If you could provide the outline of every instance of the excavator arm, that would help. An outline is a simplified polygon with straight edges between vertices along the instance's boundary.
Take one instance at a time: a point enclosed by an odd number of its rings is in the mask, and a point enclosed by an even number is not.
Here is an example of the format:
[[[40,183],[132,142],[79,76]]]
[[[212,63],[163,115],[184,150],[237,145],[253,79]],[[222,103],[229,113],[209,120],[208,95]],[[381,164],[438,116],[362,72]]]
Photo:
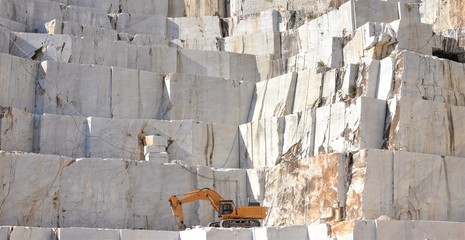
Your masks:
[[[184,220],[182,204],[199,200],[209,201],[213,207],[218,213],[219,209],[219,203],[224,200],[217,192],[208,188],[202,188],[204,189],[196,190],[184,193],[184,197],[179,199],[176,195],[172,195],[169,197],[169,201],[171,208],[173,216],[176,216],[178,219],[178,229],[185,229],[186,227],[184,223]]]

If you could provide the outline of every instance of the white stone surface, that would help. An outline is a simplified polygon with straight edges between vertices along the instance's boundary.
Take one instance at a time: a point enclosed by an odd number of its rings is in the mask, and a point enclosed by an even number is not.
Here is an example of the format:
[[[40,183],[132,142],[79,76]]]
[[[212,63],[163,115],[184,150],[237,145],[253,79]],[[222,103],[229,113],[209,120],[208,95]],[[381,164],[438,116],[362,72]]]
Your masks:
[[[465,157],[465,152],[463,148],[464,141],[460,140],[462,127],[460,123],[465,116],[463,107],[459,107],[442,103],[406,97],[404,97],[399,100],[391,100],[389,109],[390,119],[389,141],[388,148],[391,149],[434,154],[450,156]],[[429,108],[429,112],[424,110]]]
[[[459,76],[465,75],[463,64],[439,58],[421,55],[406,51],[403,51],[395,57],[395,67],[397,71],[394,77],[393,87],[393,94],[404,97],[409,97],[451,104],[452,105],[465,106],[465,84],[462,83]]]
[[[255,86],[252,82],[225,79],[213,77],[183,74],[168,75],[165,79],[165,92],[164,101],[160,110],[159,118],[168,119],[193,119],[207,122],[208,123],[223,123],[240,124],[247,121],[247,115]],[[221,112],[225,114],[217,114]]]
[[[72,37],[72,47],[71,58],[66,62],[86,64],[93,64],[109,66],[114,66],[126,68],[134,68],[129,63],[130,57],[127,43],[120,41],[115,42],[102,39],[97,39],[77,37]],[[137,68],[135,69],[145,70],[141,68]],[[147,61],[146,58],[142,60]]]
[[[43,94],[36,96],[41,99],[43,106],[38,108],[39,113],[43,112],[47,113],[86,116],[112,117],[111,108],[111,69],[105,66],[85,65],[47,61],[41,63],[41,81],[39,81],[39,87],[43,90]],[[118,99],[115,99],[115,106],[118,107]],[[115,91],[122,91],[117,87]]]
[[[347,150],[354,150],[371,147],[376,148],[381,148],[383,141],[383,135],[385,120],[386,102],[381,100],[372,99],[363,97],[352,100],[350,104],[342,103],[338,103],[316,109],[315,142],[314,154],[326,153],[334,151],[339,152],[343,152]]]
[[[197,17],[175,18],[168,18],[166,21],[166,36],[171,39],[180,39],[184,40],[200,38],[221,38],[222,36],[220,23],[220,19],[215,16],[205,16],[203,17]]]
[[[293,113],[301,112],[307,109],[312,108],[318,107],[320,101],[320,95],[322,79],[323,78],[322,74],[318,74],[314,69],[308,70],[298,72],[295,90],[295,94],[293,108]],[[327,79],[330,81],[332,79]]]
[[[37,117],[41,118],[39,119],[40,126],[35,126],[40,130],[40,135],[38,140],[36,136],[34,141],[39,141],[40,151],[41,154],[45,154],[62,155],[72,157],[86,157],[86,145],[87,123],[87,119],[80,116],[66,116],[49,114],[45,114]]]
[[[383,100],[387,100],[391,93],[394,80],[394,61],[392,58],[388,57],[380,61],[380,65],[379,76],[377,94],[377,99]]]
[[[425,221],[389,221],[366,220],[362,221],[356,221],[353,232],[353,239],[362,239],[360,240],[371,239],[375,240],[382,239],[400,239],[404,240],[409,239],[460,239],[465,235],[465,231],[463,227],[463,223],[453,222]]]
[[[464,209],[462,204],[464,196],[459,190],[463,177],[460,173],[465,166],[462,158],[448,157],[404,151],[386,151],[374,149],[366,149],[354,155],[354,164],[352,172],[352,182],[349,187],[347,202],[347,219],[375,219],[383,215],[387,216],[393,219],[410,220],[464,221],[463,216]]]
[[[91,240],[92,239],[118,239],[120,235],[120,231],[116,229],[100,229],[84,228],[72,227],[70,228],[63,228],[59,229],[59,231],[56,235],[58,239],[67,239],[72,240],[87,239]]]
[[[64,62],[69,62],[71,55],[72,44],[71,37],[66,35],[55,35],[28,33],[20,33],[14,32],[10,34],[13,42],[10,46],[10,54],[20,57],[29,59],[46,61],[44,60],[50,60]]]
[[[310,109],[307,111],[282,117],[274,117],[239,125],[240,136],[239,141],[239,146],[240,164],[241,168],[255,168],[272,167],[277,164],[287,155],[294,156],[296,149],[299,149],[298,157],[304,157],[313,156],[314,142],[314,138],[315,114],[314,110]]]
[[[46,23],[45,24],[45,29],[48,34],[67,34],[72,36],[85,37],[99,38],[108,40],[113,41],[117,41],[117,31],[110,29],[81,24],[81,23],[69,21],[63,21],[59,19],[55,19],[51,21]]]
[[[19,151],[32,152],[33,148],[33,134],[34,120],[32,114],[15,108],[8,108],[0,107],[0,149],[7,151]]]
[[[121,33],[140,34],[148,34],[160,36],[166,36],[167,21],[165,16],[161,15],[136,14],[121,13],[119,14],[112,15],[112,20],[116,26],[116,30]]]
[[[9,32],[10,31],[20,32],[25,32],[26,30],[26,25],[22,23],[17,22],[7,18],[1,17],[0,18],[0,24],[2,29],[1,31],[6,34],[9,35]]]
[[[97,27],[108,29],[112,29],[112,25],[110,19],[107,15],[108,13],[108,9],[100,9],[87,7],[83,7],[71,5],[66,7],[63,11],[63,15],[62,20],[67,21],[78,22],[83,25],[87,25]]]
[[[162,101],[163,87],[163,75],[145,71],[119,68],[113,67],[111,70],[111,117],[116,118],[141,118],[152,119],[157,117],[159,108]],[[107,117],[102,115],[97,115],[97,113],[93,113],[92,116],[98,116]]]
[[[55,227],[58,223],[58,218],[60,202],[58,195],[62,171],[72,163],[72,159],[58,156],[54,156],[31,154],[23,154],[19,155],[14,153],[0,152],[0,161],[2,174],[0,192],[1,192],[2,204],[0,219],[1,225],[13,225],[32,226]]]
[[[139,230],[135,230],[124,229],[120,230],[120,239],[123,240],[131,240],[135,239],[142,240],[151,240],[155,239],[172,240],[180,240],[180,232],[174,231],[155,231]]]
[[[254,82],[258,81],[260,78],[257,67],[255,56],[251,55],[225,52],[193,50],[178,50],[177,67],[176,72],[181,73],[185,73],[195,75],[201,75],[224,78],[228,78],[236,80]]]
[[[170,160],[180,160],[184,163],[191,165],[196,165],[216,167],[239,167],[237,131],[237,125],[217,124],[207,124],[191,120],[168,121],[160,120],[135,119],[131,120],[127,119],[110,119],[90,117],[89,122],[88,152],[87,156],[107,158],[119,158],[144,160],[143,141],[143,137],[149,135],[158,135],[166,137],[168,141],[167,150]]]
[[[167,145],[167,141],[166,137],[155,135],[149,135],[144,137],[144,144],[145,146],[160,145],[165,146]]]
[[[254,121],[275,116],[283,116],[292,112],[297,73],[290,73],[269,80],[257,83],[255,91],[249,112],[249,121]]]
[[[120,66],[123,67],[137,69],[159,73],[173,73],[178,71],[178,61],[177,50],[173,48],[163,47],[155,47],[143,46],[129,45],[128,50],[127,62],[127,66]]]
[[[47,228],[38,228],[24,227],[16,226],[12,228],[8,239],[13,240],[26,240],[45,239],[52,239],[55,235],[53,229]]]
[[[244,35],[227,37],[223,39],[222,45],[222,50],[230,52],[242,53],[249,54],[259,55],[268,54],[273,58],[279,58],[281,54],[281,44],[279,32],[260,32]]]
[[[6,54],[0,54],[0,64],[1,68],[0,75],[0,106],[17,108],[29,112],[33,112],[35,102],[34,97],[38,65],[35,61],[25,59],[16,57]]]

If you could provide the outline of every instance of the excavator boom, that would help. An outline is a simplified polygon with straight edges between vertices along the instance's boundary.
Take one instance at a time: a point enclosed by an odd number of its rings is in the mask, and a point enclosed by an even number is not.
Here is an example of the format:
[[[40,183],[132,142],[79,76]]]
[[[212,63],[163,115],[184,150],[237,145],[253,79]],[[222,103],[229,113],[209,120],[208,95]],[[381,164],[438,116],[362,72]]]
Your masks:
[[[265,207],[256,206],[242,207],[237,209],[231,200],[225,200],[215,191],[208,188],[204,188],[202,189],[196,190],[184,193],[184,197],[180,199],[175,195],[171,195],[169,198],[172,214],[178,218],[178,229],[186,229],[184,221],[183,210],[182,205],[185,203],[201,200],[209,201],[212,206],[219,215],[222,220],[221,223],[214,223],[212,226],[233,227],[247,227],[260,226],[259,220],[266,217]],[[224,226],[223,226],[223,222],[225,222]]]

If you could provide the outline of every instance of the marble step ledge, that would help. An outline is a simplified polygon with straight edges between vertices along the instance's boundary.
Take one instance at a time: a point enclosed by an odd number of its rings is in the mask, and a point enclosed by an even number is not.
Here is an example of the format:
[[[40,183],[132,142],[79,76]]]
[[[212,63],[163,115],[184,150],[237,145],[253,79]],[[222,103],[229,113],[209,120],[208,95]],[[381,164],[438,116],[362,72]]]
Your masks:
[[[111,41],[100,39],[71,37],[67,35],[56,35],[25,33],[11,33],[14,44],[10,44],[10,54],[25,58],[32,58],[43,61],[48,60],[63,62],[86,64],[91,64],[135,69],[167,74],[170,73],[182,73],[234,79],[242,81],[256,82],[260,80],[260,74],[258,70],[256,58],[254,55],[225,52],[198,50],[179,49],[163,47],[140,46],[120,41]]]
[[[383,216],[388,219],[399,220],[451,221],[460,222],[465,222],[463,203],[465,196],[461,190],[464,178],[462,173],[465,169],[465,162],[463,158],[403,151],[372,149],[364,149],[353,155],[350,173],[352,177],[348,186],[346,206],[346,220],[371,219],[376,219]]]
[[[101,159],[95,158],[77,159],[53,155],[31,154],[0,151],[0,163],[2,171],[2,178],[1,182],[4,187],[0,189],[4,209],[0,218],[1,226],[17,224],[21,226],[107,228],[118,229],[177,230],[177,221],[172,215],[167,199],[172,194],[181,194],[194,189],[207,187],[216,190],[226,199],[232,199],[238,207],[247,205],[247,169],[218,169],[196,166],[192,167],[176,164],[162,164],[151,161],[136,161],[116,159]],[[215,221],[217,216],[209,203],[197,203],[184,204],[185,221],[188,226],[200,225],[205,226],[208,222]]]
[[[144,144],[142,139],[148,135],[157,135],[165,137],[168,141],[167,150],[169,160],[179,160],[182,164],[218,167],[239,167],[238,132],[237,125],[225,124],[209,124],[192,120],[165,120],[143,119],[113,119],[49,114],[37,115],[25,112],[16,108],[2,107],[0,121],[0,147],[4,150],[14,151],[37,152],[45,154],[52,154],[75,157],[123,158],[127,159],[144,160]]]
[[[289,156],[309,157],[324,153],[355,151],[368,147],[381,148],[385,140],[383,134],[386,116],[386,101],[363,97],[360,97],[347,102],[341,102],[314,109],[310,109],[280,117],[270,117],[245,124],[239,125],[240,133],[240,161],[241,167],[250,168],[256,168],[273,167],[282,160]]]
[[[465,108],[448,104],[438,102],[406,97],[404,97],[399,100],[393,99],[388,102],[388,115],[386,132],[388,137],[387,148],[395,150],[399,150],[456,157],[465,157],[464,143],[462,135],[464,131],[462,123],[465,118]]]

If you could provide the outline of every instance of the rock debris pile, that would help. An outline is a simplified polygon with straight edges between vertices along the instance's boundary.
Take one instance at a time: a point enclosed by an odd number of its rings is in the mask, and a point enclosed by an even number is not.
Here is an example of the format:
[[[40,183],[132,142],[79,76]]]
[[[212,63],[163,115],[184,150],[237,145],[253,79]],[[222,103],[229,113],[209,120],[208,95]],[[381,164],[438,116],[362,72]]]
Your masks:
[[[143,0],[0,0],[0,177],[0,240],[29,239],[174,239],[222,239],[267,240],[290,239],[459,239],[465,237],[465,139],[465,33],[460,0],[393,1],[363,0],[338,1],[268,0]],[[168,196],[206,187],[213,189],[240,207],[256,201],[268,208],[263,227],[245,229],[201,228],[219,218],[206,201],[184,205],[185,223],[190,229],[180,232],[168,204]]]

